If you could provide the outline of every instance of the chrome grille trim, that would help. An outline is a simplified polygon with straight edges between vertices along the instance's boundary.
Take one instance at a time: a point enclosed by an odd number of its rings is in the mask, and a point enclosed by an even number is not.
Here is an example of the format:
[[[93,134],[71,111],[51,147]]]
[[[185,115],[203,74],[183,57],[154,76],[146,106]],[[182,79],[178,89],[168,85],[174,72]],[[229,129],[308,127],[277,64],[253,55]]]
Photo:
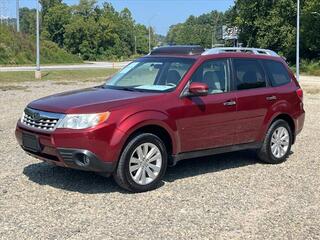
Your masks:
[[[55,130],[59,122],[64,118],[65,114],[46,112],[29,108],[26,108],[21,119],[21,123],[22,123],[27,126],[35,129],[39,129],[39,130],[51,132]]]

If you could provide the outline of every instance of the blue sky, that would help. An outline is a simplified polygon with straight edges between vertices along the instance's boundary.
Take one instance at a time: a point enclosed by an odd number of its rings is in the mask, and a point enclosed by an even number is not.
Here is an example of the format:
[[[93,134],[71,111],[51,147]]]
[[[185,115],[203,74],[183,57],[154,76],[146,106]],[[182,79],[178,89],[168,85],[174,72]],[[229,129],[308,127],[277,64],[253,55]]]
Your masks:
[[[155,28],[158,33],[165,35],[168,30],[170,25],[185,21],[188,16],[193,15],[197,16],[214,10],[224,11],[233,5],[234,0],[109,0],[118,11],[128,6],[136,22],[148,25],[150,20],[151,25]],[[20,0],[20,6],[35,7],[36,3],[36,0]],[[6,1],[9,2],[9,15],[13,17],[15,14],[15,1],[13,0]],[[64,2],[70,5],[77,4],[80,0],[64,0]],[[105,2],[105,0],[99,0],[99,4]]]

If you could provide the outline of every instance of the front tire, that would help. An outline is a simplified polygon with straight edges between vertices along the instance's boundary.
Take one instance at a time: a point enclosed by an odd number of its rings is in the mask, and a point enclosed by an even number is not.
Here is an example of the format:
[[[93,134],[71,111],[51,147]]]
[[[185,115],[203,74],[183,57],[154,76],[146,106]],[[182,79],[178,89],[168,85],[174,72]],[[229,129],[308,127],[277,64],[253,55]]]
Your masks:
[[[146,133],[141,134],[136,136],[129,141],[125,147],[120,157],[117,169],[113,175],[114,178],[118,185],[132,192],[142,192],[151,190],[157,187],[161,181],[167,167],[167,150],[162,140],[154,134]]]
[[[292,131],[289,125],[285,120],[279,119],[272,123],[268,130],[266,135],[262,146],[258,153],[259,158],[264,162],[272,164],[278,164],[284,162],[288,157],[291,150],[293,136]]]

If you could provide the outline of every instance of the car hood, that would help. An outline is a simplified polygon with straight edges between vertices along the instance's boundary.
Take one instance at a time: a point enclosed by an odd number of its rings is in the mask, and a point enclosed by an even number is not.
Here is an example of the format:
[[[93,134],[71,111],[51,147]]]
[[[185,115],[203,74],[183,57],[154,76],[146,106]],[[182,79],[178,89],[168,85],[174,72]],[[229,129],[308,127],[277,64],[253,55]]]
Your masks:
[[[27,106],[34,109],[50,112],[63,113],[94,113],[107,111],[114,108],[130,103],[134,103],[145,100],[149,97],[162,94],[158,93],[138,92],[121,90],[107,89],[99,87],[93,87],[95,88],[90,88],[73,91],[66,92],[45,97],[34,101]]]

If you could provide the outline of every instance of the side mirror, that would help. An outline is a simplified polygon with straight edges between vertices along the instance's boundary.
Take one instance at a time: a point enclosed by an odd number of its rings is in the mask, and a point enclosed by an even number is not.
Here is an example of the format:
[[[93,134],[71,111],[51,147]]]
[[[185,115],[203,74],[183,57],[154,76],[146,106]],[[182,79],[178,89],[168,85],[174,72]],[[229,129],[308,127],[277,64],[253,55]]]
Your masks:
[[[189,91],[190,95],[199,96],[204,96],[208,95],[208,85],[204,83],[196,82],[192,82],[194,83],[191,83],[189,87]]]

